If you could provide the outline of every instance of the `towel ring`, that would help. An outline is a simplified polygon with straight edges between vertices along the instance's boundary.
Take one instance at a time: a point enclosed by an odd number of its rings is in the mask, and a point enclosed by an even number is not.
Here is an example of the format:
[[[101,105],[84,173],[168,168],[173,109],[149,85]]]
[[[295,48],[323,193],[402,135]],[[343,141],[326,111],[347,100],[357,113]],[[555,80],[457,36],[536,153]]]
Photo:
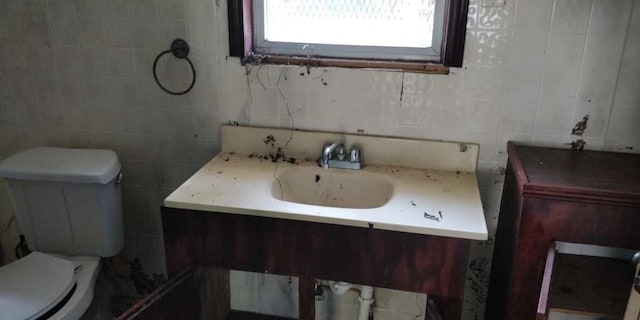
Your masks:
[[[185,40],[181,39],[175,39],[172,43],[170,49],[162,52],[155,58],[153,65],[153,75],[156,82],[161,89],[167,93],[174,95],[182,95],[187,93],[194,87],[196,80],[196,71],[194,66],[192,62],[188,57],[190,49],[188,44]],[[157,74],[157,64],[160,58],[168,53],[172,53],[176,58],[181,59],[185,59],[189,64],[192,71],[192,82],[186,90],[177,92],[171,91],[163,86],[159,80]]]

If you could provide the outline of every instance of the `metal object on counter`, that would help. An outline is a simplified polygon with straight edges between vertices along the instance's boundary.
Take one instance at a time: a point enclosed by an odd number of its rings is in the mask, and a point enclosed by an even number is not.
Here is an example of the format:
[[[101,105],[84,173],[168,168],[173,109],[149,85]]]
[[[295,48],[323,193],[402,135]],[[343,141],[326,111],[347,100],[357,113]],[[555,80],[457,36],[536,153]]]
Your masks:
[[[350,169],[357,170],[362,169],[364,166],[362,159],[362,150],[354,146],[352,146],[349,152],[348,158],[346,152],[343,142],[333,142],[335,143],[330,143],[324,146],[322,154],[318,162],[324,169],[331,168]]]

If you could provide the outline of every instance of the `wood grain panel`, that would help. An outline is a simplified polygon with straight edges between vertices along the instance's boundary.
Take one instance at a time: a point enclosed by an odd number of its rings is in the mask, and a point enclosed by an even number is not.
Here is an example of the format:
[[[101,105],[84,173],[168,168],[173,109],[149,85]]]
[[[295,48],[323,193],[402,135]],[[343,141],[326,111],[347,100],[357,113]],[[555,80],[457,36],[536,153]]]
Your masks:
[[[457,239],[362,228],[261,217],[182,210],[162,207],[168,270],[171,274],[186,266],[192,265],[297,276],[302,279],[331,279],[407,291],[428,293],[439,304],[446,319],[460,319],[469,245],[469,240]],[[310,319],[312,304],[307,302],[299,307],[302,319]]]
[[[551,285],[549,306],[551,310],[565,313],[578,314],[605,319],[623,319],[629,296],[629,288],[632,284],[634,276],[634,271],[631,267],[630,261],[598,257],[564,254],[557,254],[553,274],[553,281]]]
[[[230,313],[230,275],[228,270],[200,267],[195,270],[195,277],[199,287],[198,296],[200,303],[200,319],[224,319]]]

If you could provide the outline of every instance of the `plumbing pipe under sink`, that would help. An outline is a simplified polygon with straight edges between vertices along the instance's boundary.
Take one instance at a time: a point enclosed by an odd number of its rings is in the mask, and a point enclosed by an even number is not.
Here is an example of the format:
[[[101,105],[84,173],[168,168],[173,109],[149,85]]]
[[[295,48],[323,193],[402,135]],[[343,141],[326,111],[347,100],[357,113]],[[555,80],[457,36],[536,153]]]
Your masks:
[[[373,294],[374,296],[374,288],[370,286],[363,285],[359,291],[360,293],[358,299],[360,303],[358,315],[358,320],[368,320],[370,312],[371,306],[374,301]],[[345,294],[348,290],[352,288],[352,284],[345,282],[338,282],[330,281],[329,286],[332,292],[337,295],[341,295]]]
[[[347,282],[341,282],[343,281],[338,282],[330,281],[329,286],[332,292],[337,295],[341,296],[345,294],[348,290],[352,288],[351,284]]]
[[[360,304],[358,316],[357,320],[365,320],[369,319],[370,308],[374,301],[373,294],[373,287],[369,286],[365,286],[363,285],[360,292],[359,300]]]

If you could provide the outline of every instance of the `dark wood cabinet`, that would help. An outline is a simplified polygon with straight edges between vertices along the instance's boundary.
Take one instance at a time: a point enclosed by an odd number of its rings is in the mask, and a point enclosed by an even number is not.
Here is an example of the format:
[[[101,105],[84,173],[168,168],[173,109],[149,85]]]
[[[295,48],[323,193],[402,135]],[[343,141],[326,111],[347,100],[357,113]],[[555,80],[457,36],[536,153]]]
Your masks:
[[[438,306],[444,318],[448,320],[457,320],[461,318],[463,297],[470,240],[319,223],[306,222],[247,215],[207,212],[162,207],[162,214],[168,273],[173,275],[186,268],[197,267],[228,269],[295,276],[299,278],[299,320],[315,319],[315,279],[330,279],[413,292],[427,293]]]
[[[562,287],[557,287],[564,277],[584,277],[584,282],[599,281],[601,287],[616,286],[617,281],[626,284],[626,264],[610,259],[555,254],[554,244],[558,241],[623,248],[636,250],[640,249],[640,156],[636,155],[604,152],[567,150],[516,145],[510,142],[508,146],[509,157],[495,243],[487,308],[485,319],[496,320],[504,319],[517,320],[545,319],[550,308],[572,308],[584,314],[616,313],[619,306],[610,307],[613,311],[598,311],[593,308],[602,307],[602,303],[594,303],[591,297],[601,301],[603,296],[615,302],[620,298],[610,297],[606,290],[575,297],[562,297]],[[632,280],[633,271],[629,268],[629,285]],[[587,272],[583,275],[576,275],[577,271]],[[548,300],[549,294],[557,299]],[[628,298],[628,285],[624,289]],[[622,272],[621,280],[615,277]]]

